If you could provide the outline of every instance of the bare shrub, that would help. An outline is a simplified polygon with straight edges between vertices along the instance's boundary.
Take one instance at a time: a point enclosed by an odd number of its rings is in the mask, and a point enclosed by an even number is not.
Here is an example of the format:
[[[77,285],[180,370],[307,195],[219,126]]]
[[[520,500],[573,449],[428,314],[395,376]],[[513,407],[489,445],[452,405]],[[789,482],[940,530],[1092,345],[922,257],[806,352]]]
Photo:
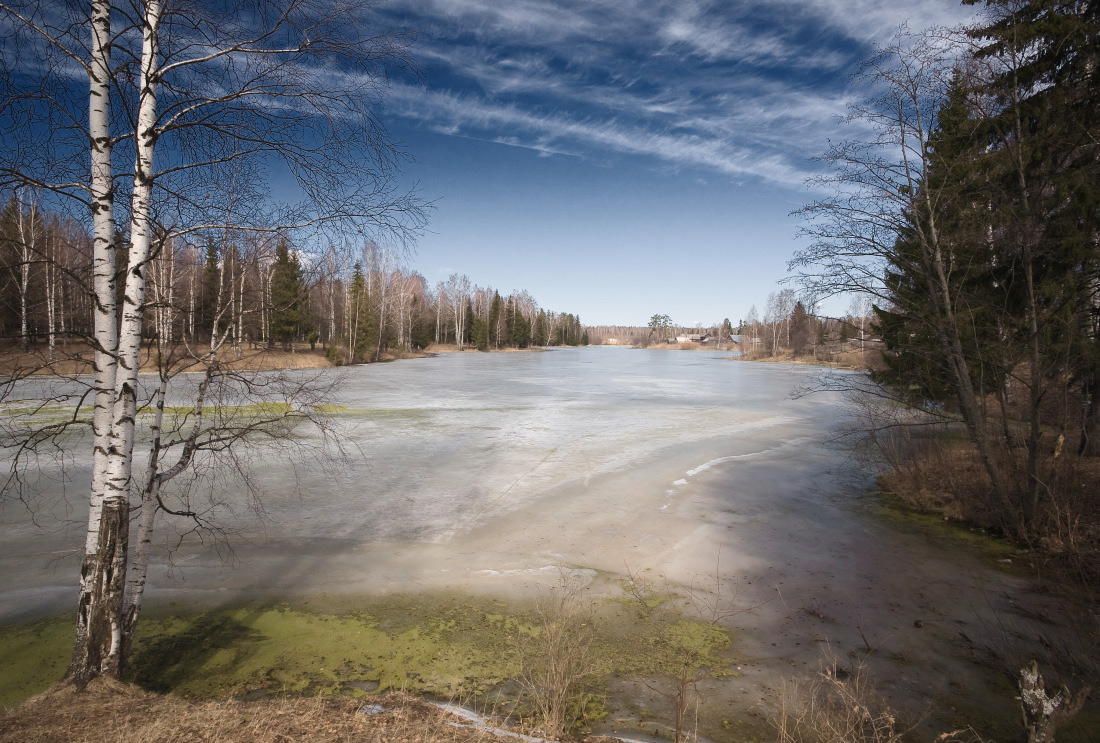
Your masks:
[[[827,656],[820,672],[814,678],[786,680],[781,691],[779,709],[772,721],[776,728],[778,743],[900,743],[909,729],[900,729],[896,713],[873,690],[864,664],[860,661],[850,673],[839,666],[835,657]]]
[[[666,685],[646,682],[647,688],[672,702],[675,743],[681,743],[688,738],[688,714],[694,708],[696,738],[700,703],[699,682],[723,665],[718,652],[729,644],[729,636],[722,624],[738,614],[752,611],[757,606],[741,606],[736,585],[721,579],[720,552],[716,560],[714,576],[703,579],[693,579],[689,585],[678,587],[682,595],[666,582],[664,588],[665,596],[661,597],[640,570],[631,570],[628,564],[624,590],[637,606],[641,615],[657,625],[651,660],[653,669],[667,680]],[[689,622],[677,611],[657,611],[658,607],[675,605],[681,598],[686,598],[686,605],[697,618]]]
[[[521,684],[533,700],[538,724],[544,737],[558,739],[586,718],[591,697],[585,686],[597,675],[598,665],[591,649],[596,636],[596,611],[593,603],[584,599],[581,594],[583,582],[565,570],[560,573],[558,584],[538,598],[535,609],[536,628],[531,638],[520,633]]]

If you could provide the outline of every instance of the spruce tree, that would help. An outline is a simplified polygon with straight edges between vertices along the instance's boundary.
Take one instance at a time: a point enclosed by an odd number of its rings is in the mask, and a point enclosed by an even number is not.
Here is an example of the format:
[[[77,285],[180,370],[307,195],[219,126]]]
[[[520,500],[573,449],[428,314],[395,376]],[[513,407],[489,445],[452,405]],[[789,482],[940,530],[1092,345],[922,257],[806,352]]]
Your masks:
[[[502,308],[502,301],[498,292],[494,292],[494,296],[490,306],[487,330],[487,343],[493,347],[500,347],[500,319]]]
[[[790,344],[795,355],[805,354],[813,341],[809,322],[809,318],[801,301],[795,303],[790,320]]]
[[[219,310],[218,306],[220,282],[221,278],[219,270],[219,251],[213,240],[208,240],[204,248],[204,261],[202,273],[199,316],[195,325],[200,336],[208,340],[213,330],[215,319]]]
[[[276,256],[271,279],[271,337],[273,341],[281,342],[285,350],[290,347],[299,334],[300,325],[303,315],[306,288],[297,256],[290,251],[286,241],[281,239],[276,249]]]

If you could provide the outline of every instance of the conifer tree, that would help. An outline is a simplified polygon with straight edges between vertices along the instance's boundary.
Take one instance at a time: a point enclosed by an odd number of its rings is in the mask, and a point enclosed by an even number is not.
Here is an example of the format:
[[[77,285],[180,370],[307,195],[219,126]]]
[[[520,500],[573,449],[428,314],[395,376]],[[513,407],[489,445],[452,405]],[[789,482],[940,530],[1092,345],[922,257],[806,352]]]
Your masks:
[[[205,260],[203,265],[199,311],[199,316],[196,326],[200,336],[208,339],[214,327],[215,319],[220,309],[219,301],[221,277],[219,269],[219,255],[217,246],[212,240],[208,240],[205,246]]]
[[[349,310],[348,314],[349,346],[349,363],[359,363],[366,360],[377,339],[377,327],[374,321],[374,316],[370,309],[366,282],[360,261],[354,264],[352,280],[349,289]]]
[[[499,292],[494,292],[494,296],[490,307],[487,331],[487,342],[494,347],[499,348],[501,344],[500,331],[500,325],[502,306],[502,301]]]
[[[280,240],[276,249],[276,258],[273,268],[271,280],[271,339],[282,343],[284,348],[289,348],[298,335],[306,297],[306,288],[297,255],[291,252],[286,240]]]

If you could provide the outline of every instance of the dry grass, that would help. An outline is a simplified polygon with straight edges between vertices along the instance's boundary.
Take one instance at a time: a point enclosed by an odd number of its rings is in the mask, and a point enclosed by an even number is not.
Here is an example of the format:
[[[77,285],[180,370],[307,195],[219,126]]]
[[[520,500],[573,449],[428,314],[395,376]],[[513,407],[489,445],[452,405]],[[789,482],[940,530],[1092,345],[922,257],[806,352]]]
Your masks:
[[[881,365],[881,352],[872,349],[864,352],[845,350],[833,352],[824,346],[820,346],[815,353],[795,354],[792,350],[780,348],[774,355],[770,350],[756,350],[745,352],[740,357],[731,357],[737,360],[748,361],[802,364],[847,369],[874,369]]]
[[[92,373],[92,353],[86,344],[57,345],[53,363],[49,361],[47,348],[35,346],[24,352],[13,346],[0,350],[0,375],[21,376],[27,374],[44,374],[71,375]],[[254,370],[258,371],[288,369],[325,368],[331,366],[320,347],[311,351],[308,344],[299,344],[292,350],[241,347],[239,355],[233,348],[225,348],[219,354],[219,364],[230,370]],[[198,362],[205,349],[199,345],[190,349],[178,345],[173,352],[173,367],[178,371],[200,370]],[[140,370],[144,372],[152,372],[157,370],[157,351],[155,347],[147,346],[142,348]]]
[[[294,740],[315,743],[397,743],[475,743],[503,740],[486,731],[456,726],[462,721],[406,693],[356,699],[342,697],[282,698],[249,702],[199,702],[145,692],[133,686],[110,680],[96,680],[83,693],[68,685],[59,685],[16,708],[0,714],[0,743],[245,743],[287,743]],[[360,708],[369,703],[382,705],[386,711],[374,716],[359,714]]]
[[[1045,577],[1093,592],[1100,590],[1100,501],[1094,495],[1100,491],[1100,459],[1071,456],[1046,457],[1039,512],[1026,535],[1013,528],[1013,517],[994,497],[988,476],[972,442],[960,436],[930,433],[916,435],[910,430],[899,428],[891,432],[888,440],[879,439],[879,449],[890,470],[879,479],[885,491],[918,510],[940,514],[949,519],[1005,532],[1033,551]],[[1013,483],[1023,483],[1025,449],[999,453],[1001,468]]]
[[[924,441],[909,441],[910,455],[903,457],[899,455],[890,462],[891,470],[879,479],[884,489],[904,503],[919,510],[939,513],[952,520],[968,522],[984,528],[1000,528],[995,506],[992,500],[988,476],[972,444],[968,442],[932,439]]]
[[[780,706],[773,719],[778,743],[900,743],[908,731],[907,726],[900,726],[896,713],[875,693],[868,679],[865,666],[859,662],[852,671],[846,671],[839,666],[835,658],[828,657],[822,669],[815,677],[808,679],[792,679],[785,682],[780,697]]]

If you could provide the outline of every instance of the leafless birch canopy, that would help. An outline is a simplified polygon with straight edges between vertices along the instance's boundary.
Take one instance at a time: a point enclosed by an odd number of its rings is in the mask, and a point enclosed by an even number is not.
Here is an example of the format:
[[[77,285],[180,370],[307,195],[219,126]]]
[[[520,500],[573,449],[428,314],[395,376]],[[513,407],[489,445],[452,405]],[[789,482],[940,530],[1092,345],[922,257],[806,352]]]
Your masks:
[[[157,28],[157,61],[151,74],[157,85],[156,110],[150,121],[157,146],[153,207],[159,224],[169,230],[198,231],[227,225],[266,228],[346,220],[360,229],[383,232],[387,238],[406,238],[422,217],[417,201],[394,180],[405,153],[388,135],[379,117],[386,81],[396,71],[415,73],[406,49],[410,38],[373,32],[369,3],[321,2],[165,3]],[[0,128],[7,143],[0,166],[4,185],[30,185],[89,204],[87,74],[93,58],[86,8],[80,3],[5,3],[2,119]],[[116,3],[110,11],[110,140],[115,162],[112,178],[116,206],[124,207],[132,183],[140,89],[144,3]],[[294,208],[259,199],[273,192]]]
[[[21,188],[91,225],[92,326],[86,338],[94,376],[67,423],[85,423],[91,402],[92,458],[88,524],[71,676],[79,682],[103,673],[118,675],[124,663],[139,607],[154,513],[166,510],[159,486],[194,464],[196,450],[222,451],[263,431],[279,431],[281,418],[310,415],[309,384],[296,383],[296,391],[274,411],[265,407],[244,426],[204,423],[206,402],[236,378],[250,403],[266,403],[270,388],[229,373],[218,355],[229,337],[239,357],[245,277],[238,244],[247,233],[275,233],[281,238],[265,294],[268,305],[279,281],[287,312],[301,300],[284,239],[298,230],[340,229],[405,244],[422,224],[423,211],[415,196],[397,187],[397,167],[404,154],[388,137],[377,114],[387,73],[410,66],[406,38],[374,33],[366,4],[320,1],[209,3],[95,0],[90,5],[23,2],[2,5],[4,62],[0,72],[0,133],[18,145],[2,152],[0,188]],[[177,242],[221,239],[221,259],[207,262],[216,277],[201,350],[188,338],[181,355],[173,341],[173,279]],[[159,382],[149,403],[155,410],[146,475],[133,470],[138,411],[144,406],[138,376],[149,319],[154,321]],[[186,369],[203,372],[192,403],[193,418],[173,434],[165,428],[164,407],[173,378]],[[133,585],[126,591],[131,490],[143,490]],[[53,424],[30,442],[56,442]],[[16,391],[25,367],[9,375],[7,392]],[[16,455],[11,484],[20,485],[19,467],[28,457]],[[272,191],[291,197],[292,205],[271,200]],[[185,507],[175,513],[194,519],[197,512]],[[174,463],[162,459],[175,446]]]

